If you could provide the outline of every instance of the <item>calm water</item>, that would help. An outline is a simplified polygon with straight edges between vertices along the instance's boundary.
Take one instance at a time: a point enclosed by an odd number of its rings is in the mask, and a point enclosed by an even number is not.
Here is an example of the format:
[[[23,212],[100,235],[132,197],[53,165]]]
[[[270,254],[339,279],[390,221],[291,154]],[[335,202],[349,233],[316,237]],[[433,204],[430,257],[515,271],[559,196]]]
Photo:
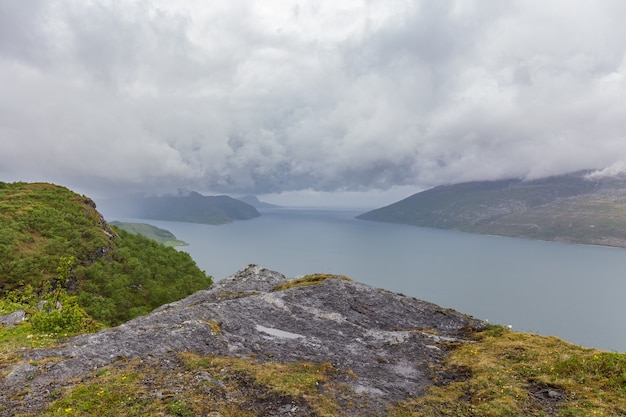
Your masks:
[[[230,275],[247,264],[254,263],[280,272],[289,277],[320,272],[347,275],[358,281],[399,292],[461,311],[497,324],[510,325],[516,330],[556,336],[580,345],[621,352],[626,350],[626,249],[564,244],[468,234],[457,232],[357,220],[353,218],[359,212],[292,209],[264,210],[261,218],[218,226],[148,220],[143,221],[168,230],[191,245],[180,249],[190,253],[198,265],[217,280]]]

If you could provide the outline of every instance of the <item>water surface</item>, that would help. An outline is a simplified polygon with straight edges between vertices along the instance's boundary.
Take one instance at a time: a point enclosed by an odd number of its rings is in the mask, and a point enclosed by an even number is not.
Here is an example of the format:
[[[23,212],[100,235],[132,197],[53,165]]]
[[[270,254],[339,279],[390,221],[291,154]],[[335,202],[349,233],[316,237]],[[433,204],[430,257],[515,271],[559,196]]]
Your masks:
[[[580,345],[615,351],[626,351],[626,249],[567,244],[488,236],[394,224],[363,221],[353,218],[360,212],[295,209],[262,210],[262,217],[218,226],[147,220],[142,221],[171,231],[191,246],[179,248],[191,254],[201,268],[218,280],[230,275],[247,264],[254,263],[280,272],[289,277],[313,273],[343,274],[361,282],[399,292],[463,312],[494,323],[512,326],[516,330],[557,336]]]

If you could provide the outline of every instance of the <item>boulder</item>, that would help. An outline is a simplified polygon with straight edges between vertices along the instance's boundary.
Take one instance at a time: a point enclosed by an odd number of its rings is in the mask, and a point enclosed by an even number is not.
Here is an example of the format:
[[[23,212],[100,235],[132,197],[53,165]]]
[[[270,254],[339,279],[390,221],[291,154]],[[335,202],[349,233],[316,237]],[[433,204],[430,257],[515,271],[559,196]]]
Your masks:
[[[15,325],[21,322],[26,320],[26,315],[25,311],[21,310],[17,310],[11,313],[3,315],[0,315],[0,324],[6,327],[10,327]]]

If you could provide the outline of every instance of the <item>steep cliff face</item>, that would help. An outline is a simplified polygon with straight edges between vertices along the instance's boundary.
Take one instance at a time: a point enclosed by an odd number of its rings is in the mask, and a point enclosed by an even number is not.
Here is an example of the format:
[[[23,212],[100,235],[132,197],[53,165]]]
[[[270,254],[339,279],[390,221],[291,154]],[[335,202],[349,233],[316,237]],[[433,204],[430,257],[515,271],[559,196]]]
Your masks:
[[[335,415],[375,415],[398,402],[424,393],[433,382],[432,368],[445,359],[448,345],[462,342],[483,326],[482,322],[466,315],[406,296],[358,283],[339,276],[316,275],[290,281],[279,273],[251,265],[225,279],[180,301],[163,306],[148,315],[134,319],[120,326],[70,339],[62,347],[27,351],[21,360],[0,370],[0,404],[6,404],[0,415],[13,415],[19,412],[38,412],[55,398],[50,393],[61,393],[78,382],[98,379],[99,370],[126,366],[147,367],[153,370],[167,368],[170,376],[162,383],[144,376],[141,390],[146,401],[161,401],[166,392],[206,389],[205,398],[213,402],[204,411],[219,410],[220,401],[239,397],[238,407],[260,415],[321,415],[320,405],[313,399],[325,397],[342,408]],[[310,393],[306,394],[298,390],[269,391],[257,382],[252,383],[246,379],[258,364],[269,366],[286,364],[316,367]],[[202,358],[211,358],[200,371],[189,364]],[[229,363],[218,366],[216,378],[210,371],[210,364]]]

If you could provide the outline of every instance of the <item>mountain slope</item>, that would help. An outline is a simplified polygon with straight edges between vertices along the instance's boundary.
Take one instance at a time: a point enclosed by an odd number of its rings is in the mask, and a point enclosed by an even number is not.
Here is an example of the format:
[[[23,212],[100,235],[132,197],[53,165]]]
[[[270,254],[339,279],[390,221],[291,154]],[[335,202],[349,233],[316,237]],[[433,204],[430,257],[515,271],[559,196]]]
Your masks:
[[[136,195],[104,200],[100,204],[104,213],[109,216],[198,223],[211,224],[223,224],[238,220],[247,220],[260,216],[259,212],[251,205],[227,196],[205,196],[195,192],[183,193],[185,194],[157,196]]]
[[[0,296],[11,295],[12,299],[28,304],[33,301],[32,294],[39,294],[44,300],[58,289],[66,290],[91,317],[106,324],[118,324],[140,314],[144,314],[161,305],[184,297],[211,284],[211,278],[201,271],[187,253],[177,251],[138,235],[133,235],[108,225],[89,198],[78,195],[63,187],[42,183],[0,183]]]
[[[399,202],[359,215],[358,219],[409,224],[413,225],[457,230],[478,233],[547,240],[626,247],[626,177],[591,178],[583,173],[572,174],[529,181],[511,179],[498,181],[474,182],[436,187],[413,195]]]
[[[100,257],[111,251],[113,247],[112,238],[114,233],[96,210],[93,201],[86,197],[77,195],[66,188],[44,183],[0,183],[0,291],[10,290],[26,283],[38,286],[57,275],[60,256],[73,256],[77,265],[88,266]]]

